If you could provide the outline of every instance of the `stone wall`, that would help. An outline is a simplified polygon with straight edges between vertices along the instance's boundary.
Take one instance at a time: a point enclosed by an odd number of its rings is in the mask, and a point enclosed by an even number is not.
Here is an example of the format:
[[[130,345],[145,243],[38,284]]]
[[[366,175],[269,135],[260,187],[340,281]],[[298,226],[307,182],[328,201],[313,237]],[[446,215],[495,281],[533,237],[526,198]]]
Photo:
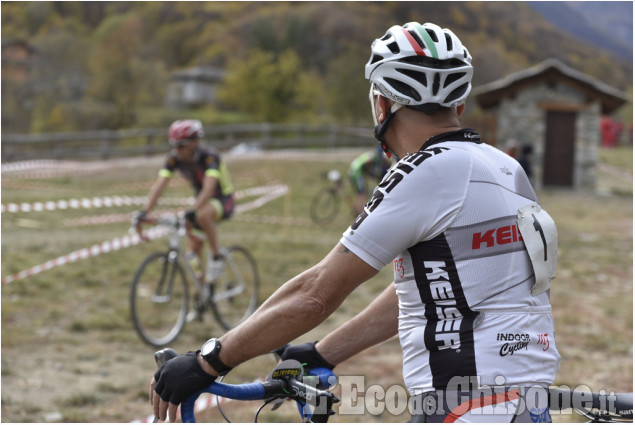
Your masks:
[[[559,83],[552,85],[542,83],[520,92],[513,98],[509,97],[502,100],[497,111],[498,118],[497,137],[499,147],[503,149],[507,141],[514,139],[521,146],[525,144],[532,144],[534,152],[532,160],[534,175],[534,186],[538,189],[542,187],[542,182],[546,132],[546,118],[547,110],[538,106],[542,102],[564,104],[584,107],[577,114],[575,129],[574,156],[574,169],[573,182],[574,188],[594,188],[596,180],[596,169],[598,154],[598,148],[601,142],[600,125],[600,104],[596,101],[589,103],[587,98],[580,92],[565,84]]]

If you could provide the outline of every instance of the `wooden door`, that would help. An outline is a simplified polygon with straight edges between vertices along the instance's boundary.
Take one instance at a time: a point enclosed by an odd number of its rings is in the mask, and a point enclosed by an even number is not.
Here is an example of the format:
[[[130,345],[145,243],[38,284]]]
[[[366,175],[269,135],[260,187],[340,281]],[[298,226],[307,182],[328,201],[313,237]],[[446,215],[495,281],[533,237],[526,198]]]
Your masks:
[[[573,187],[574,155],[575,127],[576,113],[572,112],[548,111],[547,114],[546,133],[543,175],[543,185],[548,186],[562,186]]]

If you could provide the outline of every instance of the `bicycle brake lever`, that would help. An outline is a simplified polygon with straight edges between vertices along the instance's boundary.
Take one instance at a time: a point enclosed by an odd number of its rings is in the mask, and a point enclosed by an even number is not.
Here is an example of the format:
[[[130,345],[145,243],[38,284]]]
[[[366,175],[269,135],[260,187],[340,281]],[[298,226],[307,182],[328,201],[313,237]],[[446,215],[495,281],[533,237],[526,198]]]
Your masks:
[[[157,351],[154,355],[157,366],[159,367],[166,362],[171,359],[177,356],[178,354],[176,351],[170,348],[164,348],[164,349]]]
[[[159,367],[169,360],[179,355],[175,350],[169,348],[165,348],[154,353],[156,365]],[[157,423],[159,420],[159,418],[155,416],[153,422],[153,423]]]

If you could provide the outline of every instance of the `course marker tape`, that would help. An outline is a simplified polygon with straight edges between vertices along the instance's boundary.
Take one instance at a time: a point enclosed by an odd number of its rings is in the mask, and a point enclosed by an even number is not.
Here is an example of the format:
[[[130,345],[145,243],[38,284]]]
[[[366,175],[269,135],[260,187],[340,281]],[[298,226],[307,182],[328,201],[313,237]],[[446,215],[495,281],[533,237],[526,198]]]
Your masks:
[[[141,240],[137,234],[134,234],[108,240],[88,248],[84,248],[59,257],[15,274],[6,277],[2,279],[2,285],[30,276],[37,274],[43,271],[51,269],[55,267],[74,262],[80,259],[85,259],[131,246],[139,244]],[[149,229],[145,234],[151,241],[167,234],[169,229],[161,227],[154,227]]]
[[[113,239],[91,247],[82,249],[46,262],[15,274],[3,278],[0,284],[3,285],[41,272],[62,265],[82,259],[84,259],[139,244],[141,241],[138,235],[136,234]],[[236,215],[252,209],[257,208],[274,199],[288,193],[288,186],[284,185],[277,185],[269,187],[269,192],[262,197],[250,202],[236,207]],[[157,226],[148,229],[145,233],[150,240],[166,235],[169,231],[164,227]]]
[[[135,197],[127,196],[107,196],[103,197],[98,197],[53,201],[29,203],[16,203],[2,204],[0,210],[2,213],[33,212],[73,209],[86,208],[97,208],[119,206],[123,206],[144,205],[147,198],[146,196],[139,196]],[[270,194],[277,197],[281,191],[288,191],[288,186],[282,184],[277,185],[261,186],[235,192],[236,198],[239,199],[246,197],[265,194]],[[191,204],[195,201],[193,197],[184,198],[180,197],[166,198],[159,198],[158,205],[186,205]]]

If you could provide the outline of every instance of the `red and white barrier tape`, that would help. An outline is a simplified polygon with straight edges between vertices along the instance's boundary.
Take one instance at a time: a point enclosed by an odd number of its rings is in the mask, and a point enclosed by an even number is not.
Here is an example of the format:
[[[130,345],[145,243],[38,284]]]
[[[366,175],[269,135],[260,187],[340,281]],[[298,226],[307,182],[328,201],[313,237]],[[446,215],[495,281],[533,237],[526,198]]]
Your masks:
[[[37,274],[43,271],[51,269],[55,267],[107,253],[139,244],[142,241],[136,233],[135,235],[129,235],[102,242],[91,247],[78,250],[23,271],[6,277],[2,279],[2,285],[30,276]],[[165,235],[168,233],[168,229],[161,227],[154,227],[149,229],[145,234],[150,240],[156,239]]]
[[[18,172],[34,170],[39,170],[45,168],[53,168],[70,169],[78,167],[81,163],[74,161],[50,160],[33,160],[29,161],[24,161],[2,164],[1,167],[1,172],[4,173]]]
[[[143,205],[148,197],[142,196],[133,197],[129,196],[107,196],[99,197],[53,201],[29,203],[16,203],[2,204],[0,209],[1,213],[32,212],[87,208],[95,208],[125,206]],[[242,190],[235,192],[236,198],[239,199],[246,197],[264,194],[268,194],[278,196],[279,191],[288,191],[288,186],[282,184],[277,185],[263,186]],[[194,197],[182,198],[159,198],[158,205],[188,205],[194,202]]]
[[[108,160],[90,161],[44,160],[25,161],[3,164],[1,170],[4,178],[13,179],[39,179],[69,175],[78,176],[88,174],[93,174],[104,170],[109,171],[116,167],[135,167],[161,161],[163,157],[156,157],[152,158],[144,157],[133,157]]]
[[[141,241],[138,235],[126,236],[108,241],[95,245],[90,248],[85,248],[57,258],[12,275],[3,278],[1,282],[2,285],[33,275],[52,268],[82,259],[84,259],[139,244]],[[264,196],[249,203],[240,205],[241,208],[236,207],[236,215],[252,209],[257,208],[274,199],[288,193],[288,186],[284,185],[277,185],[271,186],[269,192],[265,192]],[[148,238],[152,240],[167,234],[167,229],[160,227],[152,227],[147,232]],[[256,189],[261,190],[261,188],[253,188],[252,192],[244,191],[246,193],[255,193]]]
[[[100,197],[65,200],[16,204],[18,203],[1,204],[1,213],[32,212],[87,208],[95,208],[124,206],[143,205],[147,197],[113,196]],[[163,198],[159,199],[159,204],[164,205],[186,205],[194,202],[194,198]]]
[[[123,213],[121,214],[112,214],[88,216],[65,220],[63,223],[64,226],[69,227],[93,225],[112,224],[126,222],[130,222],[132,214],[130,213]],[[158,216],[165,214],[175,214],[182,210],[178,209],[173,209],[171,210],[158,210],[153,213]]]

